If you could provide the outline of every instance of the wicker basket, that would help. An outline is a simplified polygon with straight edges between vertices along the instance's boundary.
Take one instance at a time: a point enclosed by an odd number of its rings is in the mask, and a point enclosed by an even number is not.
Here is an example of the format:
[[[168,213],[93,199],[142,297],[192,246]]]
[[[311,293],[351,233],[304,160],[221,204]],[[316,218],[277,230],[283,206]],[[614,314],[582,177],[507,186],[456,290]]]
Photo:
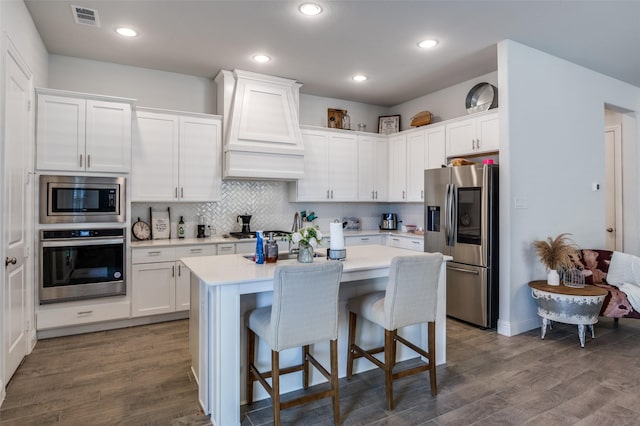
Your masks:
[[[429,111],[424,111],[417,113],[413,118],[412,116],[411,127],[419,127],[425,125],[427,125],[431,123],[432,115]]]

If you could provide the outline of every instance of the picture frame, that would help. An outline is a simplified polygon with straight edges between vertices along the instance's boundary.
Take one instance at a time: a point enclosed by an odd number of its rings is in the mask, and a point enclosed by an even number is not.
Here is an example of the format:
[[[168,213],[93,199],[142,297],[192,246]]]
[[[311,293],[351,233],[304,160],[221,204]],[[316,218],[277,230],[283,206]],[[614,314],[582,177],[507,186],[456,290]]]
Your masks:
[[[400,131],[400,115],[390,115],[386,116],[379,116],[379,128],[378,133],[385,135],[396,133]]]
[[[328,108],[327,127],[329,128],[342,129],[343,115],[344,117],[345,110],[340,109]]]
[[[166,211],[152,210],[150,206],[151,227],[151,231],[152,239],[156,240],[159,239],[170,239],[171,235],[170,212],[170,207]]]

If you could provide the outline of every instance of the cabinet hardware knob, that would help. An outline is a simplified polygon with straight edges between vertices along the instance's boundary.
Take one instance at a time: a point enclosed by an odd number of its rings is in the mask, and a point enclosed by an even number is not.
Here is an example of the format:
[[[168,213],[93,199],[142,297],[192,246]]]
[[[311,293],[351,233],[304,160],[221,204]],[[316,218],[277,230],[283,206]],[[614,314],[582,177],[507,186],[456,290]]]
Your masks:
[[[185,188],[181,187],[181,198],[184,198],[184,189]]]
[[[331,199],[333,199],[333,190],[331,190]]]
[[[88,315],[93,313],[92,309],[87,311],[81,311],[77,312],[77,315]]]
[[[87,168],[90,168],[91,167],[90,162],[90,154],[88,154],[87,157]]]
[[[17,258],[15,257],[11,257],[13,258],[6,257],[5,262],[5,266],[8,266],[10,264],[15,265],[17,262]]]
[[[175,266],[176,265],[172,266],[172,277],[175,277]]]
[[[611,233],[615,230],[611,227],[608,227],[606,230],[607,232]]]
[[[378,192],[376,189],[375,194],[375,198],[377,201],[378,197]]]
[[[81,153],[79,156],[79,167],[82,168],[83,166],[83,156]]]
[[[326,198],[329,199],[330,197],[329,196],[330,192],[331,191],[327,190],[327,194]]]
[[[372,191],[372,199],[375,199],[375,191]]]

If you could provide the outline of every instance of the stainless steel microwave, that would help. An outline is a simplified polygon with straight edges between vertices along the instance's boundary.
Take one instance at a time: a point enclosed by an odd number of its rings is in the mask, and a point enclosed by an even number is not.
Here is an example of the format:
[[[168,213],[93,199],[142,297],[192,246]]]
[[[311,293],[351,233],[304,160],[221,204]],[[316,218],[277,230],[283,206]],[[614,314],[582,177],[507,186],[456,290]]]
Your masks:
[[[117,223],[125,222],[126,218],[125,209],[125,177],[62,176],[41,175],[39,187],[39,215],[41,224],[78,223],[108,222]]]

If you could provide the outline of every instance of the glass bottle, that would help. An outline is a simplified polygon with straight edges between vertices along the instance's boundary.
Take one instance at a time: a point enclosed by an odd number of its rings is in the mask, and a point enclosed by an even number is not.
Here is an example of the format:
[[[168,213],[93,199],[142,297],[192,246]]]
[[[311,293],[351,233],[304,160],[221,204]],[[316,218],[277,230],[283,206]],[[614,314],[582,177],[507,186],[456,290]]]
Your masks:
[[[269,233],[269,239],[266,245],[266,253],[265,257],[267,263],[276,263],[278,258],[278,245],[274,238],[273,233]]]
[[[180,216],[180,219],[178,223],[178,238],[181,239],[185,238],[185,224],[183,218],[183,216]]]
[[[342,129],[350,130],[351,129],[350,122],[350,118],[346,109],[343,114],[342,121]]]

